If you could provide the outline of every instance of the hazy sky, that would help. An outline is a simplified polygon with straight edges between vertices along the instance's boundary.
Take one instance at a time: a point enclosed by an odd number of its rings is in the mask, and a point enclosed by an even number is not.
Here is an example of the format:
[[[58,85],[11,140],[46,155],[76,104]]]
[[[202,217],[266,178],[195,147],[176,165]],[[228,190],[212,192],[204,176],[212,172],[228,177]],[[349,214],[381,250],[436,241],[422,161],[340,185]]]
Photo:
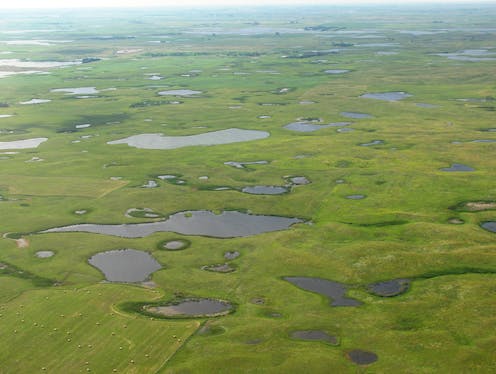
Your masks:
[[[472,3],[477,2],[496,3],[496,0],[396,0],[11,0],[0,0],[0,9],[31,8],[60,8],[93,7],[132,7],[141,6],[141,7],[152,6],[221,6],[225,5],[230,6],[247,5],[256,6],[269,5],[281,5],[302,4],[307,5],[338,4],[366,4],[387,3],[398,4],[433,3]]]

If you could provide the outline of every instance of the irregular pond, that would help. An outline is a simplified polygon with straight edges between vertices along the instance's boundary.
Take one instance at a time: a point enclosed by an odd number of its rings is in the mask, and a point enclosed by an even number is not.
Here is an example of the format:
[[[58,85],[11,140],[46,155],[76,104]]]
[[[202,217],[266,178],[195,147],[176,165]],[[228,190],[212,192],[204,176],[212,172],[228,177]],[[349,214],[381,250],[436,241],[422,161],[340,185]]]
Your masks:
[[[222,238],[243,237],[268,232],[283,230],[287,229],[294,224],[305,222],[301,219],[276,216],[255,215],[233,211],[225,211],[220,214],[215,214],[209,211],[186,211],[171,215],[167,220],[156,222],[129,224],[106,225],[100,224],[79,224],[54,228],[42,231],[40,233],[67,232],[86,232],[130,238],[136,238],[148,236],[156,232],[174,232],[185,235],[191,235],[208,236]]]
[[[372,146],[377,145],[384,144],[384,141],[382,140],[373,140],[373,141],[366,143],[362,143],[358,145],[362,146]]]
[[[295,122],[285,125],[284,128],[292,131],[303,132],[311,132],[319,130],[324,128],[333,127],[346,126],[352,123],[348,122],[339,122],[322,125],[314,124],[306,122]]]
[[[225,263],[226,264],[222,264],[208,265],[202,266],[202,270],[221,273],[227,273],[232,272],[236,270],[235,268],[230,266],[229,264]]]
[[[4,150],[5,149],[23,149],[36,148],[42,143],[48,140],[48,138],[31,138],[33,139],[29,139],[14,141],[4,142],[0,142],[0,149]]]
[[[486,221],[488,222],[483,222],[481,225],[482,228],[491,232],[496,233],[496,221]]]
[[[145,306],[144,309],[148,312],[168,317],[179,317],[183,316],[188,317],[211,317],[225,315],[231,311],[233,307],[229,302],[211,299],[188,299],[176,304],[161,306]]]
[[[356,119],[373,118],[373,116],[369,114],[356,112],[341,112],[340,115],[344,117]]]
[[[53,89],[49,92],[63,92],[67,94],[68,95],[91,95],[99,93],[100,91],[95,88],[97,87],[81,87],[77,88],[67,88]]]
[[[311,341],[322,341],[328,343],[332,345],[337,345],[338,341],[337,337],[329,335],[326,332],[318,330],[300,330],[298,331],[294,331],[290,334],[291,338],[296,339]]]
[[[164,96],[176,96],[187,97],[197,95],[202,93],[202,91],[198,91],[185,89],[179,89],[177,90],[170,90],[162,91],[158,92],[159,95]]]
[[[53,251],[39,251],[37,252],[36,253],[36,257],[41,258],[49,258],[55,255]]]
[[[245,168],[245,165],[265,164],[268,164],[268,161],[262,160],[261,161],[245,162],[236,162],[234,161],[224,162],[224,165],[226,165],[241,169]]]
[[[328,69],[330,70],[325,70],[324,73],[329,74],[343,74],[348,72],[351,70],[341,69]]]
[[[284,187],[280,186],[249,186],[244,188],[243,187],[242,192],[250,194],[269,195],[276,195],[283,194],[288,192],[288,189]]]
[[[405,292],[409,289],[410,283],[410,279],[395,279],[393,280],[386,281],[370,284],[368,287],[370,292],[378,296],[387,297],[391,297],[399,295]]]
[[[319,278],[301,277],[284,277],[283,279],[305,290],[317,293],[328,297],[331,299],[330,306],[358,306],[362,304],[360,301],[344,296],[347,290],[346,286],[340,283]]]
[[[100,270],[105,276],[108,281],[113,282],[120,282],[133,283],[145,281],[150,275],[157,270],[161,269],[161,265],[148,253],[131,249],[125,249],[123,250],[114,250],[99,253],[91,257],[88,261],[89,263]]]
[[[19,102],[19,104],[24,105],[40,104],[45,103],[51,102],[51,100],[49,99],[30,99],[32,100],[21,102]]]
[[[240,255],[241,254],[237,251],[229,251],[224,254],[224,258],[228,260],[233,260],[239,257]]]
[[[362,365],[367,365],[373,363],[377,361],[378,357],[375,353],[356,349],[355,350],[349,351],[347,355],[351,361],[357,364]]]
[[[182,136],[164,136],[161,134],[143,134],[131,136],[126,138],[107,142],[107,144],[124,144],[141,149],[173,149],[190,146],[207,146],[233,143],[257,140],[266,138],[270,136],[269,132],[253,130],[247,130],[232,128],[230,129],[222,130],[194,135]]]
[[[378,100],[389,101],[398,101],[412,96],[412,95],[405,92],[404,92],[398,91],[400,92],[394,92],[372,93],[367,93],[360,96],[362,98],[374,99]]]
[[[452,164],[452,166],[447,168],[441,168],[441,171],[450,172],[471,172],[475,171],[475,169],[471,167],[466,165],[460,164],[454,163],[456,164]]]

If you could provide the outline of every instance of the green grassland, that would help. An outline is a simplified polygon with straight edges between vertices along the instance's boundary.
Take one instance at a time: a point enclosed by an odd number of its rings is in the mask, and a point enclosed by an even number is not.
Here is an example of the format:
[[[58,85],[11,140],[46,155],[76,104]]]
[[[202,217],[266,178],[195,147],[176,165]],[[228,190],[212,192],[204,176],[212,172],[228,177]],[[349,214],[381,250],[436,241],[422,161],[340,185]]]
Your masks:
[[[190,11],[153,10],[102,12],[5,13],[0,24],[1,59],[66,62],[93,56],[102,60],[61,68],[41,69],[51,74],[21,74],[0,79],[0,113],[15,116],[0,119],[0,142],[45,137],[49,139],[34,149],[0,150],[0,332],[0,373],[74,373],[78,372],[165,373],[488,373],[495,372],[494,348],[496,272],[495,234],[480,228],[481,222],[496,220],[494,209],[475,211],[460,208],[467,202],[495,202],[496,143],[472,141],[496,139],[496,86],[494,60],[462,61],[435,55],[466,50],[488,50],[481,58],[496,58],[495,6],[449,6],[444,7],[248,9]],[[260,214],[302,218],[306,221],[287,230],[239,238],[225,239],[161,232],[134,239],[86,233],[38,233],[44,229],[81,223],[119,224],[155,221],[187,210],[237,210]],[[149,150],[105,143],[141,133],[161,133],[167,136],[191,135],[230,128],[269,131],[267,139],[223,145],[187,147],[169,150]],[[148,251],[163,267],[151,275],[152,285],[105,283],[103,274],[87,262],[95,253],[124,248]],[[215,318],[175,319],[150,318],[125,308],[126,303],[166,301],[182,296],[225,299],[237,306],[232,314]],[[360,307],[331,307],[327,298],[299,288],[281,279],[286,276],[318,277],[349,285],[348,295],[362,302]],[[285,185],[287,176],[306,176],[312,183],[291,188],[289,193],[277,196],[240,193],[244,186]],[[323,123],[350,121],[353,131],[340,133],[335,126],[312,132],[294,132],[282,127],[301,118],[321,118]],[[408,292],[394,297],[378,297],[367,291],[369,283],[408,277],[412,282]],[[338,337],[338,345],[292,339],[290,333],[296,330],[321,330]],[[359,98],[363,93],[403,91],[414,96],[397,102]],[[379,360],[369,365],[356,365],[346,355],[355,348],[376,353]],[[51,89],[94,86],[100,93],[85,99]],[[180,238],[192,243],[183,251],[160,250],[159,243]],[[195,97],[158,96],[159,90],[186,89],[203,91]],[[129,208],[149,208],[161,215],[159,219],[124,215]],[[202,266],[230,262],[236,271],[224,274],[202,270]],[[37,45],[6,44],[21,39],[68,41]],[[457,163],[474,167],[474,172],[447,172],[440,170]],[[223,164],[229,161],[246,162],[268,160],[239,169]],[[179,175],[184,184],[169,183],[156,177],[167,174]],[[368,113],[373,118],[348,119],[341,112]],[[227,251],[238,251],[241,256],[228,262],[223,257]],[[20,105],[33,98],[52,100],[44,104]],[[52,258],[37,258],[36,251],[53,250]],[[346,74],[325,74],[327,69],[349,69]],[[360,201],[345,198],[355,193],[367,196]],[[141,188],[150,180],[157,181],[158,188]],[[418,35],[399,31],[434,31]],[[382,145],[359,145],[382,139]],[[148,79],[153,73],[164,77],[160,80]],[[464,224],[449,223],[455,217]]]

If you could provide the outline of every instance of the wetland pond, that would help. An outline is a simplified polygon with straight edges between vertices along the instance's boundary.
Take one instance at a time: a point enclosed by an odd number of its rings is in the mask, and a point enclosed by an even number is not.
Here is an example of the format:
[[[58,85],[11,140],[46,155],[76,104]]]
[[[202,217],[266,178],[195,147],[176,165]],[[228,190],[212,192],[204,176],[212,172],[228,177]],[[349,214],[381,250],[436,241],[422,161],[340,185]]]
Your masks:
[[[329,335],[326,332],[318,330],[300,330],[298,331],[293,331],[290,335],[291,338],[296,339],[310,341],[320,341],[328,343],[332,345],[337,345],[338,341],[337,337]]]
[[[373,118],[373,116],[369,114],[356,112],[340,112],[340,115],[347,118],[359,119],[372,118]]]
[[[66,93],[66,95],[91,95],[99,93],[100,91],[95,88],[97,87],[81,87],[77,88],[65,88],[53,89],[49,92],[55,92]]]
[[[191,90],[187,89],[179,89],[177,90],[170,90],[162,91],[158,92],[158,95],[165,96],[173,96],[188,97],[198,95],[202,93],[202,91]]]
[[[283,279],[302,289],[320,294],[321,295],[329,297],[331,306],[358,306],[362,304],[360,301],[345,296],[348,287],[343,284],[336,282],[318,278],[302,277],[284,277]]]
[[[42,143],[48,140],[48,138],[31,138],[33,139],[29,139],[14,141],[4,142],[0,142],[0,150],[11,149],[23,149],[36,148]]]
[[[230,129],[216,131],[193,135],[181,136],[163,136],[163,134],[145,134],[135,135],[122,139],[106,142],[111,145],[118,144],[126,144],[132,147],[143,149],[159,149],[163,150],[180,148],[190,146],[206,146],[226,144],[249,141],[264,139],[270,136],[270,133],[265,131],[247,130],[232,128]]]
[[[169,317],[179,317],[183,316],[188,317],[211,317],[224,315],[229,313],[233,308],[231,304],[225,301],[210,299],[187,299],[176,304],[172,304],[163,306],[145,306],[144,309],[148,312],[159,315]]]
[[[398,92],[394,92],[372,93],[367,93],[360,96],[360,98],[364,98],[380,100],[387,101],[398,101],[412,96],[412,95],[405,92],[399,91]]]
[[[395,279],[392,280],[374,283],[369,285],[368,288],[370,292],[378,296],[385,297],[391,297],[399,295],[405,292],[409,289],[410,283],[410,279]]]
[[[488,222],[483,222],[481,225],[482,228],[491,232],[496,233],[496,221],[486,221]]]
[[[466,165],[460,164],[454,163],[456,164],[452,164],[451,167],[443,168],[441,168],[441,171],[450,172],[471,172],[475,171],[475,169],[471,167]]]
[[[225,211],[220,214],[215,214],[210,211],[187,211],[174,214],[164,221],[130,224],[105,225],[101,224],[79,224],[54,228],[42,231],[40,233],[69,232],[84,232],[116,236],[127,238],[136,238],[148,236],[156,232],[174,232],[185,235],[195,235],[222,238],[243,237],[268,232],[284,230],[295,224],[305,222],[297,218],[263,215],[255,215],[234,211]]]
[[[242,192],[250,194],[265,195],[276,195],[283,194],[288,192],[288,189],[284,187],[280,186],[249,186],[244,188],[243,187]]]
[[[357,349],[350,351],[347,354],[350,360],[355,363],[361,365],[367,365],[373,363],[377,361],[378,357],[375,353],[361,350]]]
[[[36,252],[36,257],[41,258],[49,258],[55,255],[53,251],[46,250],[44,251],[40,251]]]
[[[88,261],[89,263],[100,270],[108,281],[113,282],[135,283],[145,281],[154,272],[161,269],[161,265],[149,254],[146,252],[130,249],[115,250],[98,253],[91,257]]]
[[[325,125],[321,125],[304,122],[295,122],[284,126],[284,128],[292,131],[303,132],[313,132],[324,128],[335,127],[347,126],[351,124],[351,122],[342,122],[330,123]]]

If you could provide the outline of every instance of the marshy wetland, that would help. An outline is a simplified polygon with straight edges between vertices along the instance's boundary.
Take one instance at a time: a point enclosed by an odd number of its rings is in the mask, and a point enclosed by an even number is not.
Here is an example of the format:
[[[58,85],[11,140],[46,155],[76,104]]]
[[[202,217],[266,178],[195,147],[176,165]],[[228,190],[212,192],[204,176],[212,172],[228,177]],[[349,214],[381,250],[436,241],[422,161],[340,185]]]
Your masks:
[[[494,372],[494,291],[496,287],[496,160],[495,5],[457,5],[412,7],[324,7],[194,10],[169,9],[77,11],[3,12],[0,37],[0,207],[2,213],[0,247],[0,372],[17,373],[217,373],[230,372],[304,373],[425,373]]]

